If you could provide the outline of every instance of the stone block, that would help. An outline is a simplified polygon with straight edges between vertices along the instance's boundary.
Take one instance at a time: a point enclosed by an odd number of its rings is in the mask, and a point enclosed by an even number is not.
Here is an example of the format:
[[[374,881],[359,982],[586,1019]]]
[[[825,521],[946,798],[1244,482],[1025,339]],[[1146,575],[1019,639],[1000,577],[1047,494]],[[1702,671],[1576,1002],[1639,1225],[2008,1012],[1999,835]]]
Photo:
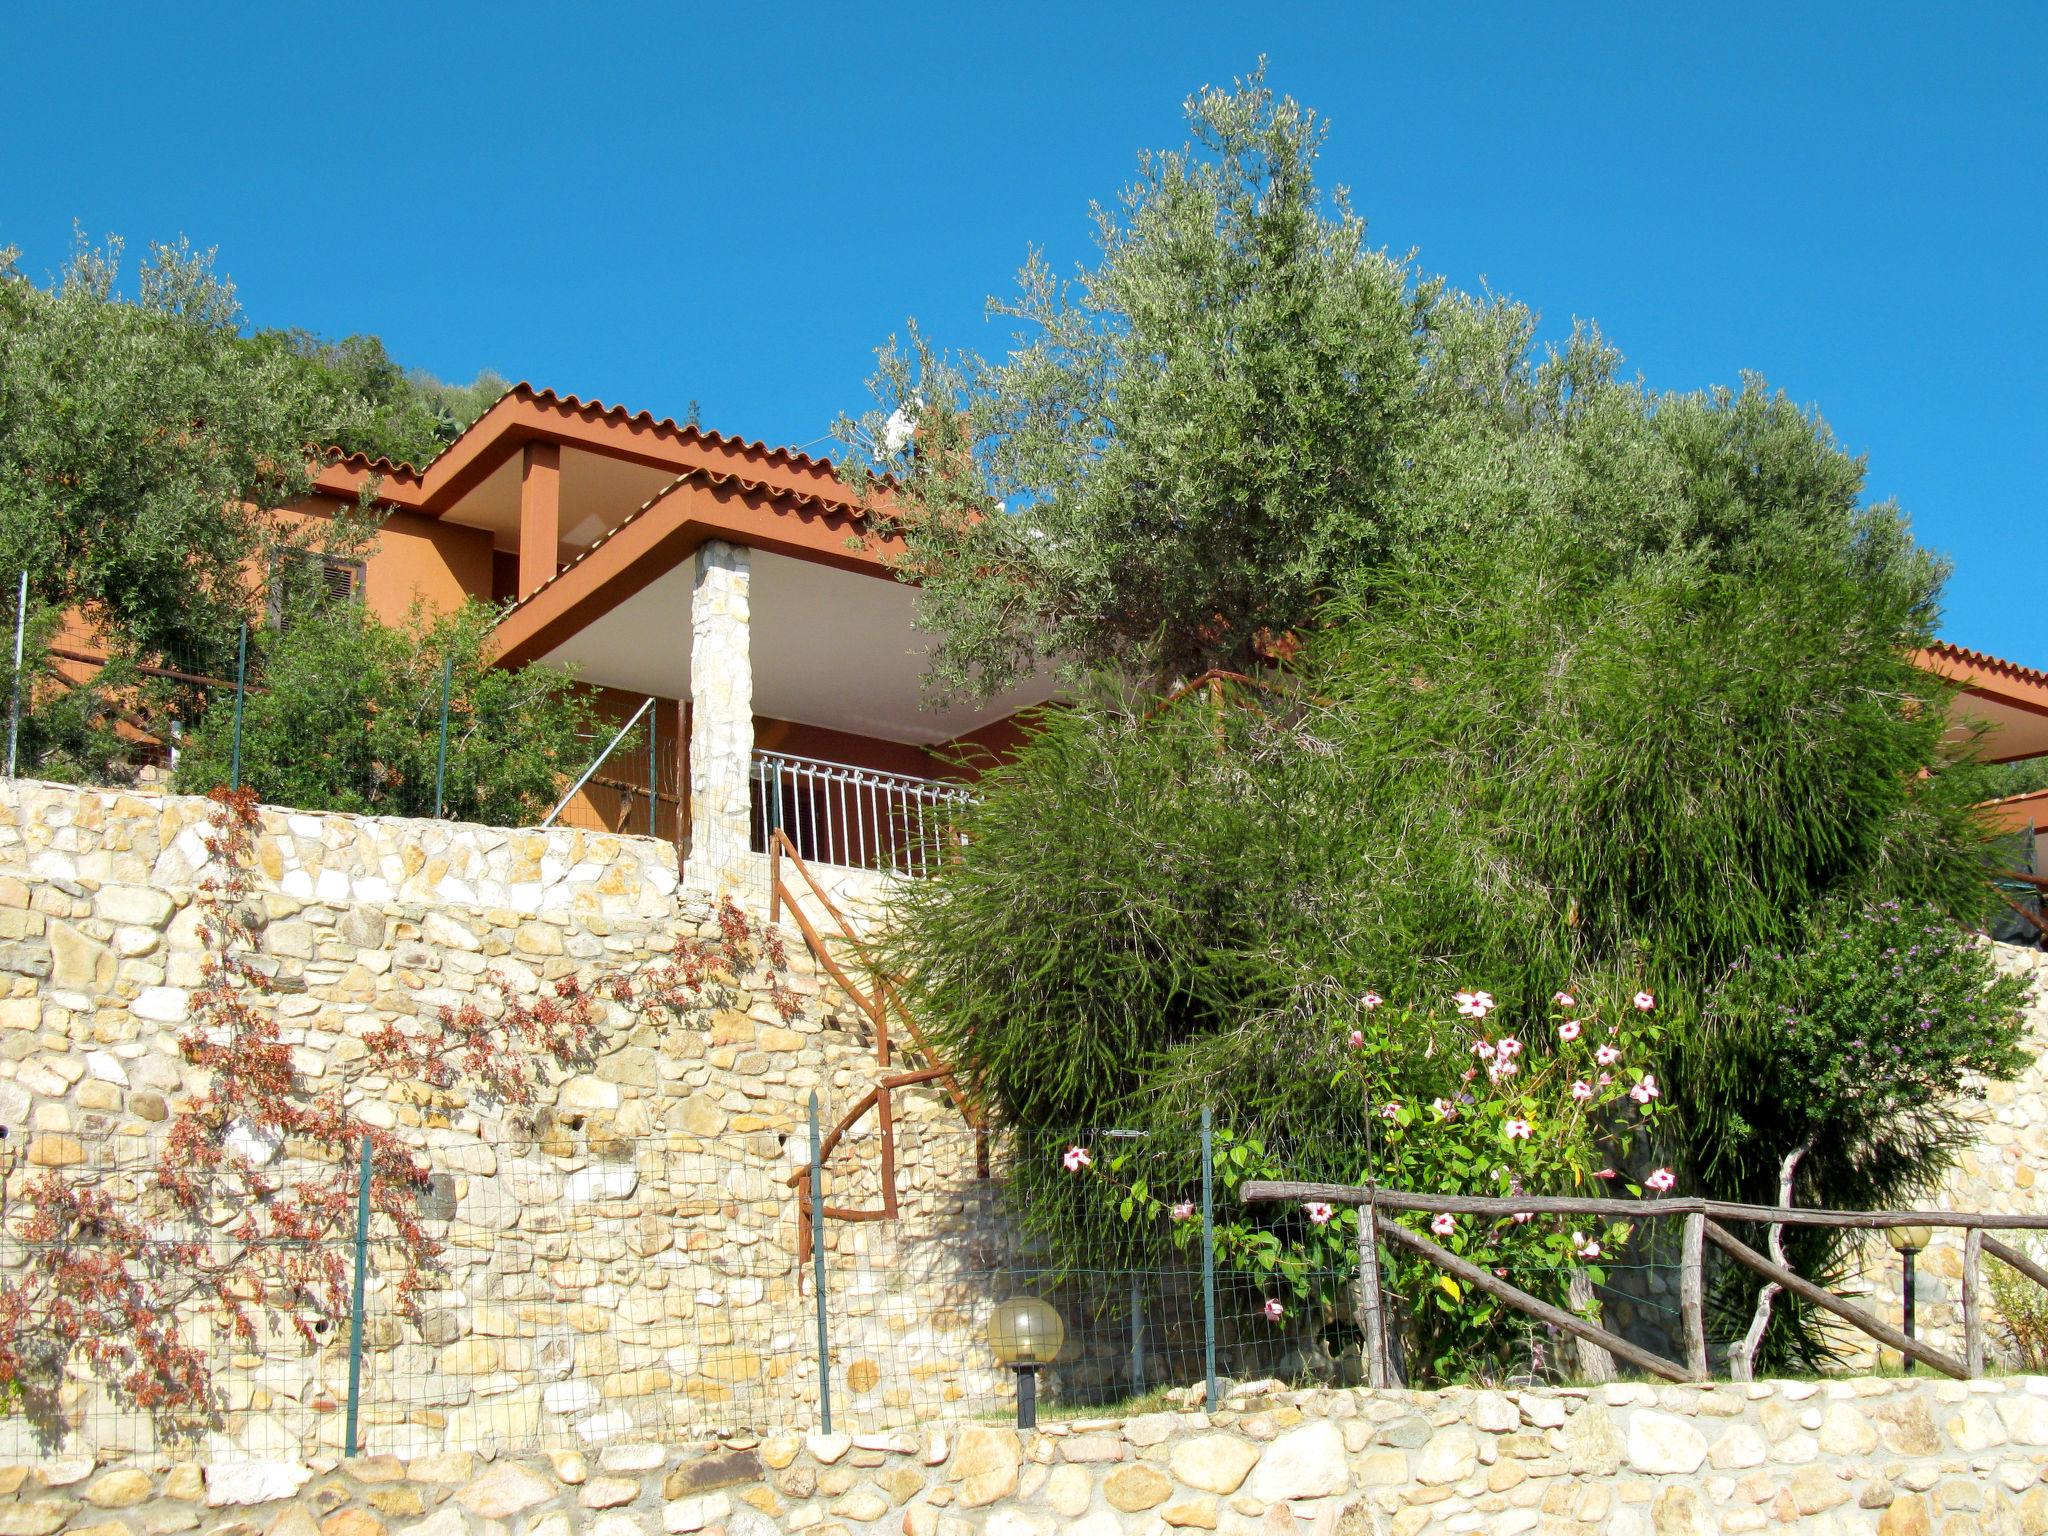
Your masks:
[[[479,1518],[502,1521],[555,1498],[557,1491],[551,1482],[516,1461],[496,1464],[456,1494],[457,1502]]]
[[[1165,1475],[1149,1464],[1120,1465],[1104,1479],[1102,1487],[1104,1498],[1116,1509],[1125,1513],[1139,1513],[1159,1506],[1173,1495],[1174,1485]],[[1342,1464],[1341,1444],[1339,1450],[1339,1470]]]
[[[1236,1493],[1262,1455],[1258,1447],[1234,1435],[1212,1431],[1187,1440],[1174,1447],[1169,1458],[1169,1468],[1178,1480],[1200,1491],[1228,1495]]]
[[[1262,1503],[1327,1496],[1344,1492],[1349,1482],[1341,1433],[1331,1421],[1314,1421],[1278,1436],[1263,1452],[1245,1487],[1250,1497]],[[1476,1457],[1476,1441],[1471,1450]]]
[[[94,903],[96,915],[117,924],[127,924],[159,929],[168,923],[176,906],[170,895],[151,887],[107,885],[100,889]]]
[[[977,1508],[991,1504],[1016,1492],[1021,1464],[1021,1455],[1016,1435],[1008,1429],[982,1424],[962,1425],[948,1471],[962,1507]]]

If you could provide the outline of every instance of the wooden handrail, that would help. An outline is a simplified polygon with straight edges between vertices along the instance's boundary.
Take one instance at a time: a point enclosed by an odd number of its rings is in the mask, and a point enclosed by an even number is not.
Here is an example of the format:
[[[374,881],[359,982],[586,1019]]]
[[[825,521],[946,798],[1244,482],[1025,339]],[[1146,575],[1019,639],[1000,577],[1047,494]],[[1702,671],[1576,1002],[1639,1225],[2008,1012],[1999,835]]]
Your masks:
[[[851,924],[833,902],[781,827],[770,833],[770,921],[778,921],[782,906],[787,906],[811,950],[839,986],[853,998],[877,1032],[878,1063],[887,1067],[890,1053],[888,1009],[892,1002],[897,1016],[907,1028],[917,1049],[929,1060],[937,1059],[924,1033],[888,978],[877,976],[873,995],[859,987],[840,963],[779,874],[782,860],[787,858],[838,928],[843,941],[854,943]],[[986,1124],[975,1112],[950,1070],[945,1076],[945,1088],[964,1120],[979,1132]]]
[[[1717,1223],[1708,1219],[1703,1227],[1706,1238],[1741,1263],[1789,1291],[1846,1320],[1907,1357],[1924,1363],[1957,1379],[1968,1379],[1971,1373],[1965,1366],[1943,1353],[1910,1338],[1864,1310],[1845,1301],[1739,1241]]]
[[[1997,1230],[2048,1230],[2048,1215],[1910,1210],[1858,1212],[1813,1208],[1767,1206],[1684,1197],[1627,1201],[1609,1198],[1540,1196],[1490,1197],[1434,1194],[1295,1181],[1245,1181],[1239,1195],[1246,1201],[1298,1200],[1355,1205],[1371,1202],[1381,1207],[1418,1212],[1505,1216],[1525,1211],[1547,1214],[1605,1216],[1623,1220],[1697,1214],[1733,1221],[1876,1229],[1920,1225]]]
[[[1978,1256],[1988,1253],[2048,1289],[2048,1268],[1986,1234],[1988,1230],[2048,1230],[2048,1216],[1937,1210],[1860,1212],[1759,1205],[1688,1198],[1629,1201],[1595,1197],[1445,1195],[1316,1182],[1260,1180],[1242,1183],[1238,1197],[1245,1202],[1319,1202],[1360,1207],[1362,1228],[1376,1209],[1502,1217],[1530,1213],[1640,1221],[1647,1217],[1680,1216],[1686,1219],[1679,1303],[1688,1364],[1683,1368],[1506,1282],[1394,1222],[1375,1222],[1376,1231],[1519,1311],[1567,1331],[1642,1368],[1675,1381],[1705,1379],[1708,1363],[1702,1303],[1703,1244],[1708,1242],[1769,1281],[1854,1325],[1882,1344],[1959,1380],[1981,1376],[1984,1366],[1983,1313]],[[1877,1230],[1905,1226],[1951,1227],[1965,1231],[1962,1285],[1964,1360],[1960,1361],[1915,1339],[1743,1243],[1715,1220]],[[1368,1358],[1370,1378],[1379,1379],[1387,1367],[1384,1359]],[[1365,1329],[1368,1354],[1386,1346]]]
[[[1395,1243],[1406,1246],[1476,1289],[1482,1290],[1532,1317],[1589,1341],[1640,1368],[1671,1381],[1683,1383],[1695,1379],[1685,1368],[1634,1344],[1611,1331],[1527,1293],[1397,1223],[1388,1222],[1377,1229]]]
[[[2048,1288],[2048,1270],[2023,1253],[1987,1235],[1982,1242],[1983,1252],[1999,1260],[2044,1288]]]
[[[886,1068],[890,1062],[889,1011],[891,1005],[930,1064],[920,1069],[884,1076],[857,1100],[821,1139],[817,1162],[820,1168],[849,1130],[872,1109],[878,1119],[881,1207],[872,1210],[824,1205],[823,1214],[830,1219],[856,1222],[894,1219],[899,1212],[893,1098],[894,1091],[939,1080],[970,1128],[976,1132],[978,1165],[986,1174],[986,1124],[974,1113],[950,1065],[937,1060],[920,1027],[887,977],[876,974],[872,994],[855,983],[783,879],[782,866],[787,859],[839,931],[840,941],[855,943],[852,926],[779,826],[768,836],[770,920],[777,923],[786,905],[814,958],[868,1019],[875,1030],[878,1064]],[[809,1194],[812,1171],[807,1165],[784,1181],[797,1191],[799,1264],[810,1259],[813,1240]]]

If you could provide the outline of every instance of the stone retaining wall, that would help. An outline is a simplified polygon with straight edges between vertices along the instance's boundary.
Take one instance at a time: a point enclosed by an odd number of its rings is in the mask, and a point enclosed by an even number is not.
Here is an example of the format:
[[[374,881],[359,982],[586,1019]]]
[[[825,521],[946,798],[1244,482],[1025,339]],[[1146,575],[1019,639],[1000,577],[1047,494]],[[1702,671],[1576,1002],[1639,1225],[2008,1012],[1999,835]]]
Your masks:
[[[256,851],[258,888],[284,897],[331,906],[439,905],[622,920],[659,921],[671,911],[679,882],[674,848],[662,841],[561,828],[512,830],[433,820],[307,813],[264,807]],[[62,885],[149,887],[161,892],[190,891],[205,874],[204,830],[209,803],[200,797],[133,791],[101,791],[29,780],[0,780],[0,868]]]
[[[809,1424],[819,1395],[810,1297],[789,1176],[808,1159],[807,1107],[815,1090],[828,1128],[882,1073],[858,1015],[791,941],[787,980],[804,1009],[786,1020],[770,999],[763,969],[680,1015],[639,1019],[611,1003],[587,1068],[548,1075],[532,1122],[489,1104],[366,1073],[364,1039],[389,1023],[433,1018],[441,1007],[649,966],[666,956],[678,935],[718,932],[709,895],[677,891],[672,851],[652,840],[266,812],[255,852],[257,945],[298,1071],[309,1086],[343,1085],[364,1120],[405,1131],[440,1174],[428,1230],[447,1245],[445,1278],[417,1320],[390,1311],[374,1245],[362,1408],[367,1449],[401,1454]],[[26,1184],[44,1172],[138,1180],[179,1101],[204,1083],[177,1046],[203,960],[193,888],[204,875],[205,802],[19,783],[0,786],[0,1122],[13,1228]],[[828,1227],[836,1403],[850,1422],[895,1423],[998,1386],[982,1340],[988,1285],[962,1278],[987,1255],[987,1202],[958,1113],[935,1085],[896,1096],[902,1217],[885,1225]],[[340,1449],[348,1351],[338,1332],[311,1346],[282,1329],[248,1353],[195,1318],[190,1336],[212,1354],[225,1413],[200,1444],[207,1460],[262,1459]],[[158,1427],[83,1381],[71,1381],[51,1415],[0,1414],[0,1460],[52,1449],[152,1450]],[[829,1198],[856,1210],[880,1203],[872,1115],[827,1164]],[[0,1286],[25,1259],[19,1246],[0,1240]]]
[[[886,1533],[890,1536],[1124,1536],[1186,1530],[1241,1536],[1419,1536],[1426,1532],[1519,1536],[1727,1536],[1760,1530],[1812,1536],[2042,1536],[2048,1522],[2048,1378],[1958,1383],[1887,1379],[1708,1387],[1418,1393],[1246,1391],[1215,1412],[1064,1422],[1021,1434],[1001,1424],[965,1423],[890,1434],[741,1437],[682,1447],[636,1442],[495,1461],[468,1454],[208,1465],[143,1459],[101,1466],[88,1459],[0,1467],[0,1536],[163,1536],[191,1529],[245,1536],[622,1536]]]

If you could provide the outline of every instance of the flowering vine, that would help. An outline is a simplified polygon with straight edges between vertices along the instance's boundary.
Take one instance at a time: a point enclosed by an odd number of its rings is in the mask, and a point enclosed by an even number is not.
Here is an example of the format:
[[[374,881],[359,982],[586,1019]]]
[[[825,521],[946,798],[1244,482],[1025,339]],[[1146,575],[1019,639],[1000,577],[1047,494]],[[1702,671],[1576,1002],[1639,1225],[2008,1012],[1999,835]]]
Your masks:
[[[1604,1003],[1590,987],[1557,990],[1542,1018],[1505,1029],[1488,1023],[1502,1005],[1482,988],[1462,989],[1434,1008],[1402,1006],[1367,993],[1357,1018],[1333,1031],[1329,1080],[1364,1111],[1348,1182],[1416,1192],[1495,1196],[1584,1193],[1620,1181],[1632,1194],[1669,1192],[1676,1180],[1659,1167],[1638,1187],[1618,1171],[1632,1145],[1650,1134],[1668,1105],[1648,1065],[1661,1035],[1654,994],[1645,988]],[[1215,1237],[1219,1262],[1253,1274],[1267,1293],[1263,1314],[1270,1322],[1335,1315],[1356,1264],[1357,1211],[1314,1201],[1294,1210],[1242,1206],[1220,1201]],[[1382,1208],[1381,1219],[1427,1228],[1433,1242],[1557,1304],[1571,1304],[1569,1277],[1579,1271],[1596,1286],[1606,1281],[1605,1264],[1629,1239],[1629,1222],[1568,1223],[1524,1211],[1497,1218],[1401,1213]],[[1383,1250],[1389,1291],[1406,1302],[1412,1331],[1440,1373],[1491,1345],[1502,1305],[1404,1249]],[[1181,1247],[1199,1237],[1188,1225],[1192,1204],[1129,1174],[1131,1154],[1118,1151],[1099,1167],[1092,1148],[1076,1142],[1061,1154],[1066,1172],[1101,1184],[1126,1221],[1164,1221]],[[1217,1132],[1217,1174],[1227,1196],[1247,1179],[1302,1178],[1258,1136]]]

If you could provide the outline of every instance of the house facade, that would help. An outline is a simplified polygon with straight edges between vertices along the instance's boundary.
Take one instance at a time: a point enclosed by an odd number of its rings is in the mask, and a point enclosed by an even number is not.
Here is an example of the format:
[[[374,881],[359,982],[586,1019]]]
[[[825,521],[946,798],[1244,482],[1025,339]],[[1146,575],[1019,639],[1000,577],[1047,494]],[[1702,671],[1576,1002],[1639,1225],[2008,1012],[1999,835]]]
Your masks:
[[[567,824],[664,837],[685,851],[690,878],[706,885],[760,884],[759,862],[775,827],[814,862],[884,872],[918,867],[976,758],[999,757],[1019,739],[1018,713],[1051,697],[1051,679],[1032,679],[977,709],[935,707],[922,690],[927,639],[914,626],[915,594],[892,569],[901,543],[873,520],[827,460],[520,383],[431,462],[419,468],[354,455],[318,467],[314,494],[290,513],[328,518],[369,493],[384,519],[375,549],[347,579],[377,616],[395,623],[416,605],[442,612],[470,598],[509,604],[495,631],[501,662],[567,665],[597,693],[608,718],[652,722],[651,748],[612,755],[561,810]],[[2048,674],[1945,642],[1921,654],[1920,663],[1958,685],[1956,739],[2001,762],[2048,754]],[[2048,795],[1998,805],[1992,814],[2016,830],[2048,817]]]
[[[565,665],[598,694],[607,717],[652,724],[651,749],[613,754],[562,811],[569,824],[658,835],[684,848],[694,882],[755,884],[770,830],[779,826],[809,858],[844,867],[899,871],[933,856],[932,841],[977,756],[1002,752],[1017,739],[1016,714],[1050,696],[1049,680],[1019,685],[981,709],[936,707],[923,693],[925,638],[913,625],[915,594],[891,569],[899,542],[876,525],[826,460],[519,384],[437,457],[421,468],[349,456],[319,467],[313,496],[289,512],[328,518],[370,494],[384,519],[376,546],[350,578],[373,613],[396,622],[416,605],[442,612],[469,598],[509,604],[495,631],[501,662]]]

